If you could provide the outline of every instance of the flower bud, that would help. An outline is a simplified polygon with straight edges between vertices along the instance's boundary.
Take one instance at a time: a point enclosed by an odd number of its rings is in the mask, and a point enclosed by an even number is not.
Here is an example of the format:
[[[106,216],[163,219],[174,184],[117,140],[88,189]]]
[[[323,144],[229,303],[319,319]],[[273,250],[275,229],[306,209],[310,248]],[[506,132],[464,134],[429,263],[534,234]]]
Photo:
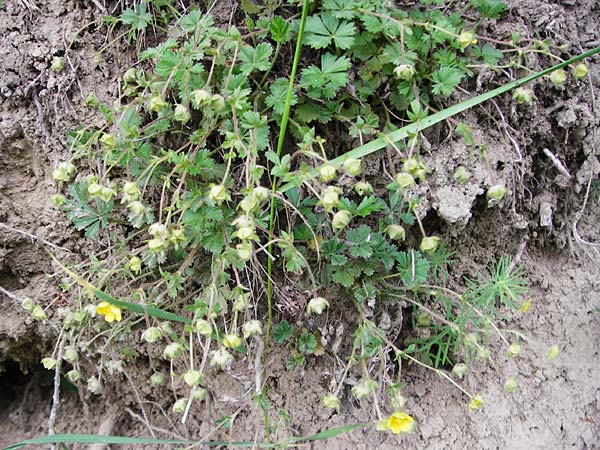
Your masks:
[[[31,312],[34,319],[40,321],[45,321],[47,318],[46,314],[40,305],[35,305],[32,310]]]
[[[513,95],[513,99],[515,99],[516,100],[518,104],[531,105],[533,100],[533,93],[530,89],[522,88],[518,88],[514,91]]]
[[[400,172],[402,173],[398,173],[395,177],[395,180],[398,184],[401,190],[407,190],[409,189],[413,186],[415,185],[415,181],[413,177],[413,176],[408,173],[404,172]]]
[[[128,84],[131,84],[135,82],[137,78],[138,71],[134,68],[131,68],[127,70],[123,76],[123,81]]]
[[[107,203],[112,199],[113,195],[116,195],[116,191],[113,189],[109,187],[103,186],[100,191],[97,195],[100,199],[106,203]]]
[[[257,199],[260,203],[263,203],[268,200],[271,194],[269,190],[265,187],[261,186],[257,186],[253,189],[252,193]]]
[[[140,258],[136,256],[134,256],[130,258],[128,262],[128,269],[135,273],[140,273],[141,271],[141,264],[142,262]]]
[[[183,124],[187,123],[190,119],[191,115],[188,108],[184,105],[180,104],[175,105],[174,115],[174,119],[179,122]]]
[[[246,195],[239,204],[239,206],[244,212],[249,213],[255,210],[259,207],[259,202],[257,198],[251,193],[247,195]]]
[[[486,196],[488,203],[497,202],[501,200],[503,200],[502,199],[506,193],[506,188],[502,185],[495,185],[487,189]]]
[[[44,368],[48,370],[52,370],[56,368],[57,364],[57,360],[53,358],[49,357],[48,357],[41,359],[41,362]]]
[[[328,182],[332,180],[336,177],[337,171],[336,167],[330,164],[325,164],[319,168],[319,172],[320,178],[323,182]]]
[[[170,231],[170,237],[169,239],[171,243],[177,246],[185,241],[185,232],[184,228],[180,227],[176,228],[172,228]]]
[[[228,348],[233,349],[240,347],[242,343],[242,341],[240,337],[234,334],[228,334],[223,337],[223,345]]]
[[[519,356],[519,355],[521,351],[521,345],[518,343],[513,343],[508,347],[507,354],[508,356],[512,358]]]
[[[340,192],[339,188],[334,188],[336,187],[328,186],[322,193],[320,202],[326,211],[330,212],[338,205],[339,201],[339,192]]]
[[[251,258],[253,254],[253,247],[251,242],[243,242],[236,245],[236,252],[239,259],[243,262],[249,261]]]
[[[369,395],[377,389],[378,385],[377,381],[366,378],[362,378],[351,390],[352,394],[358,399],[365,397]]]
[[[394,72],[395,76],[402,81],[408,81],[412,80],[415,74],[415,69],[413,65],[407,64],[402,64],[395,67]]]
[[[117,142],[115,136],[112,134],[107,133],[103,133],[99,140],[105,147],[109,148],[113,148],[115,147]]]
[[[51,70],[55,72],[60,72],[64,69],[65,65],[64,59],[60,57],[56,56],[52,58],[51,66]]]
[[[440,242],[440,238],[436,236],[431,236],[429,237],[424,237],[421,242],[420,246],[420,250],[425,253],[433,253],[438,247]]]
[[[348,211],[344,210],[340,210],[334,214],[331,225],[334,230],[340,230],[344,228],[348,225],[352,218],[352,214]]]
[[[218,366],[224,368],[233,361],[233,357],[227,350],[223,349],[219,349],[211,353],[212,356],[210,366]]]
[[[128,196],[129,197],[129,201],[132,201],[138,198],[140,194],[140,191],[136,183],[131,181],[126,181],[123,185],[122,191],[124,195]]]
[[[211,105],[215,111],[222,111],[225,105],[225,101],[222,95],[218,94],[214,94],[210,97],[210,101]]]
[[[211,94],[207,91],[203,89],[199,89],[201,90],[196,90],[192,92],[192,94],[193,106],[197,109],[208,104],[209,103],[211,98]]]
[[[25,297],[21,303],[21,307],[27,311],[30,312],[32,312],[35,306],[31,298],[26,298]]]
[[[247,322],[242,326],[243,335],[245,339],[248,339],[249,337],[262,334],[262,325],[260,321],[258,320],[251,320]]]
[[[312,313],[321,314],[325,309],[325,308],[329,307],[329,303],[325,298],[321,297],[317,297],[312,299],[311,299],[308,304],[306,310],[308,314]]]
[[[222,203],[231,199],[231,198],[225,186],[221,184],[217,185],[212,185],[208,194],[209,199],[220,205]]]
[[[430,314],[424,311],[419,311],[416,315],[416,321],[418,325],[424,327],[428,327],[432,322]]]
[[[190,392],[190,397],[192,400],[201,401],[205,399],[206,395],[206,389],[196,386]]]
[[[154,95],[148,100],[147,107],[150,111],[157,112],[159,112],[168,107],[168,103],[160,96],[158,95]]]
[[[243,241],[254,240],[256,237],[256,231],[254,226],[247,226],[249,227],[244,227],[238,228],[238,229],[234,234],[234,236]]]
[[[453,176],[457,183],[461,185],[463,185],[467,183],[470,178],[471,175],[464,166],[459,166],[455,171]]]
[[[152,224],[148,229],[148,233],[157,239],[164,240],[168,239],[169,235],[168,229],[167,229],[166,225],[157,222],[157,223]]]
[[[363,196],[366,194],[375,192],[371,184],[367,182],[363,181],[359,181],[361,182],[357,182],[354,186],[353,189],[358,195]]]
[[[581,62],[582,63],[577,64],[574,69],[574,75],[577,80],[579,80],[587,76],[589,69],[587,65],[585,63]]]
[[[209,322],[203,319],[197,319],[194,323],[194,330],[201,335],[206,336],[210,336],[212,333],[212,328]]]
[[[173,404],[172,411],[175,413],[179,414],[184,413],[187,406],[188,400],[188,398],[184,397],[183,397],[179,399]]]
[[[361,160],[354,158],[347,158],[343,163],[343,168],[349,175],[353,176],[357,176],[361,174],[362,172],[362,167]]]
[[[66,203],[66,199],[63,195],[59,194],[53,194],[50,199],[52,204],[56,207],[58,207],[62,206]]]
[[[196,370],[190,370],[185,373],[183,377],[184,381],[188,386],[193,387],[203,382],[203,377],[200,371]]]
[[[81,375],[79,371],[74,369],[67,372],[66,375],[69,380],[74,383],[78,381],[80,379]]]
[[[515,392],[518,388],[518,382],[515,376],[509,376],[506,380],[504,386],[504,391],[508,393],[511,393]]]
[[[151,252],[156,253],[160,253],[164,251],[166,249],[165,242],[163,239],[155,238],[148,241],[148,247]]]
[[[462,31],[459,35],[457,39],[457,41],[461,48],[463,50],[470,45],[473,45],[477,43],[477,40],[474,33],[471,31]]]
[[[94,394],[96,394],[100,392],[100,385],[99,381],[96,377],[92,376],[87,381],[87,390]]]
[[[131,210],[132,214],[136,216],[141,216],[145,213],[146,209],[146,208],[141,202],[137,200],[130,203],[129,203],[127,207]]]
[[[150,327],[143,331],[141,338],[146,342],[149,343],[153,343],[159,340],[163,335],[162,331],[157,327]]]
[[[63,354],[63,359],[72,364],[76,362],[78,359],[78,354],[76,350],[73,347],[69,346],[70,347],[65,347]]]
[[[557,69],[559,70],[556,70],[550,74],[550,79],[553,84],[558,87],[563,85],[566,81],[567,80],[567,76],[566,72],[562,69]]]
[[[462,379],[465,375],[467,373],[468,369],[467,365],[463,363],[458,363],[457,365],[456,363],[452,369],[452,372],[457,378]]]
[[[59,181],[68,181],[73,173],[76,171],[76,167],[72,163],[68,162],[60,162],[53,171],[52,175],[54,180]]]
[[[559,346],[555,344],[555,345],[550,346],[547,352],[547,356],[549,360],[553,360],[557,358],[560,354],[560,350]]]
[[[159,372],[154,372],[150,377],[150,384],[153,386],[160,386],[165,384],[166,380],[166,378],[164,374]]]
[[[339,410],[340,405],[340,401],[338,397],[337,396],[333,394],[328,394],[330,395],[327,395],[322,398],[322,402],[325,407],[337,410]]]
[[[389,238],[393,240],[398,240],[402,241],[405,239],[406,235],[405,229],[401,226],[397,224],[391,224],[386,227],[384,231],[388,234]]]
[[[183,348],[181,344],[177,342],[175,342],[168,344],[165,348],[163,354],[163,358],[166,359],[173,359],[175,358],[182,352]]]

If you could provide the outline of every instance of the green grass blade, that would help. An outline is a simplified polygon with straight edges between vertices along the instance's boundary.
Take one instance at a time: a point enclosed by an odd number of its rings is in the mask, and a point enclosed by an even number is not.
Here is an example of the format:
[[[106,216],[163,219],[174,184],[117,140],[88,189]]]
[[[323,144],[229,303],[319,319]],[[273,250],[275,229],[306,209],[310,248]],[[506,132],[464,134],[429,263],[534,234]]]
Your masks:
[[[56,434],[58,435],[45,436],[27,440],[8,446],[2,450],[15,450],[28,445],[57,444],[113,444],[140,444],[181,445],[181,444],[190,445],[225,446],[244,447],[249,448],[257,445],[263,448],[275,448],[274,444],[248,442],[224,442],[216,441],[198,442],[179,440],[168,440],[149,438],[138,438],[115,436],[103,436],[84,434]]]
[[[447,108],[417,122],[412,123],[399,129],[356,148],[332,160],[333,164],[342,164],[347,158],[361,158],[386,147],[391,142],[397,142],[419,132],[464,111],[511,90],[519,87],[536,79],[588,57],[600,52],[600,46],[599,46],[563,62],[556,65],[510,83]]]
[[[93,293],[100,299],[120,308],[142,315],[148,314],[146,315],[159,319],[179,322],[187,324],[191,323],[191,320],[185,317],[151,306],[144,306],[140,304],[117,299],[99,289],[88,282],[66,267],[51,254],[50,255],[52,258],[60,268],[78,283],[79,285]]]
[[[295,438],[289,442],[294,443],[308,442],[320,440],[326,440],[349,432],[356,429],[363,428],[372,425],[369,423],[359,423],[357,424],[347,425],[328,429],[326,430],[307,437],[303,437]]]
[[[59,434],[34,438],[19,442],[4,448],[3,450],[16,450],[29,445],[56,444],[144,444],[170,445],[219,446],[228,446],[244,448],[282,448],[287,445],[329,439],[344,434],[353,430],[366,427],[371,424],[368,423],[355,424],[337,427],[326,430],[307,437],[299,437],[290,439],[282,443],[252,442],[234,442],[212,441],[200,442],[180,440],[167,440],[151,438],[141,438],[114,436],[102,436],[87,434]]]

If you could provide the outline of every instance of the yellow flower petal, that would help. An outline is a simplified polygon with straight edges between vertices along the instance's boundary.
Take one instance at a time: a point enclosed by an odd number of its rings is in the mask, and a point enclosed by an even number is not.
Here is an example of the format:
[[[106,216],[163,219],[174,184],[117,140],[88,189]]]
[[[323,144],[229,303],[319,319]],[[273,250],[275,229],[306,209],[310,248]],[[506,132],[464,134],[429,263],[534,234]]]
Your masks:
[[[386,425],[391,432],[395,434],[407,433],[411,433],[414,429],[416,425],[414,418],[407,414],[402,412],[396,412],[388,417]]]

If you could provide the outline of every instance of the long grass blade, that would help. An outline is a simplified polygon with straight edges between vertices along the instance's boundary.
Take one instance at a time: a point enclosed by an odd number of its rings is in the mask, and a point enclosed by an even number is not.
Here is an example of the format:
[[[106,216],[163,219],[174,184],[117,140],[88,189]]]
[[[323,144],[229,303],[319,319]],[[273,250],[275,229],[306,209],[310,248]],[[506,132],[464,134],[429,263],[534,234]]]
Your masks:
[[[600,46],[558,64],[523,78],[506,84],[500,87],[457,104],[429,116],[419,121],[410,124],[392,132],[383,137],[378,138],[363,145],[355,148],[331,161],[334,164],[342,164],[347,158],[361,158],[386,147],[391,142],[397,142],[417,133],[451,117],[493,98],[548,74],[556,70],[560,69],[600,52]]]

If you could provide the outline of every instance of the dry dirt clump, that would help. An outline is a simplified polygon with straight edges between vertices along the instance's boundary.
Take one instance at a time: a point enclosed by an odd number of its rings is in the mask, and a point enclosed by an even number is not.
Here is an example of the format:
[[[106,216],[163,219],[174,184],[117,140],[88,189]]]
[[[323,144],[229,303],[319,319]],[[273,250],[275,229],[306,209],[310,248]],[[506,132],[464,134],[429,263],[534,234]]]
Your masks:
[[[420,213],[429,230],[440,232],[460,258],[451,275],[457,280],[472,277],[501,255],[515,255],[525,264],[531,287],[532,307],[526,314],[510,318],[509,327],[532,338],[520,358],[500,362],[498,370],[482,365],[466,375],[466,387],[485,396],[485,409],[469,415],[462,395],[430,372],[409,366],[404,368],[408,405],[419,425],[414,434],[404,438],[360,429],[324,443],[311,443],[307,448],[332,450],[417,448],[424,449],[600,449],[600,369],[598,347],[600,340],[600,302],[599,263],[592,247],[581,242],[599,242],[600,205],[593,191],[584,205],[588,184],[598,182],[600,137],[598,106],[590,92],[600,92],[600,62],[597,56],[591,60],[589,82],[558,89],[545,79],[534,84],[535,102],[531,110],[511,109],[509,98],[486,104],[460,118],[474,131],[474,147],[454,137],[430,149],[424,161],[433,170],[431,187],[423,195]],[[44,307],[66,305],[70,299],[58,289],[60,276],[47,280],[57,270],[46,249],[65,261],[83,262],[95,245],[73,229],[62,215],[47,202],[56,189],[51,177],[52,167],[67,154],[65,134],[81,123],[93,124],[96,119],[83,105],[83,97],[91,91],[100,98],[113,98],[120,67],[129,65],[130,53],[114,46],[97,57],[97,52],[106,42],[105,29],[94,23],[104,13],[99,2],[53,0],[38,2],[7,0],[0,12],[0,233],[0,287],[9,293],[0,296],[0,446],[47,433],[54,384],[38,362],[53,344],[60,330],[33,320],[19,305],[26,296]],[[216,373],[205,410],[192,411],[185,426],[164,410],[170,406],[169,392],[158,398],[145,388],[150,371],[140,360],[128,370],[120,386],[112,386],[98,396],[64,390],[55,427],[59,432],[96,433],[100,430],[118,435],[197,438],[211,429],[208,424],[236,411],[235,426],[221,437],[235,440],[254,440],[261,418],[252,402],[253,368],[239,362],[229,373]],[[269,357],[272,408],[289,412],[289,433],[306,435],[336,426],[373,419],[372,411],[345,394],[339,415],[323,408],[320,399],[340,373],[332,356],[315,357],[305,368],[290,372],[285,367],[286,353],[277,349]],[[595,0],[558,2],[522,0],[510,3],[510,11],[501,21],[489,23],[488,36],[508,36],[515,30],[568,45],[570,54],[599,44],[600,7]],[[510,188],[502,209],[487,209],[484,190],[500,182]],[[469,160],[472,177],[466,185],[447,184],[457,166]],[[346,330],[332,319],[321,331],[334,343]],[[502,391],[504,380],[513,374],[521,380],[517,396]],[[49,69],[54,56],[65,57],[66,69],[58,74]],[[554,362],[545,358],[548,345],[559,344],[563,352]],[[221,2],[218,11],[224,18],[236,6],[233,2]],[[487,89],[494,76],[485,73],[474,91]],[[381,161],[373,160],[370,172],[381,174]],[[568,178],[549,154],[562,163]],[[342,390],[348,394],[355,377]],[[485,158],[478,158],[480,148],[485,147]]]

